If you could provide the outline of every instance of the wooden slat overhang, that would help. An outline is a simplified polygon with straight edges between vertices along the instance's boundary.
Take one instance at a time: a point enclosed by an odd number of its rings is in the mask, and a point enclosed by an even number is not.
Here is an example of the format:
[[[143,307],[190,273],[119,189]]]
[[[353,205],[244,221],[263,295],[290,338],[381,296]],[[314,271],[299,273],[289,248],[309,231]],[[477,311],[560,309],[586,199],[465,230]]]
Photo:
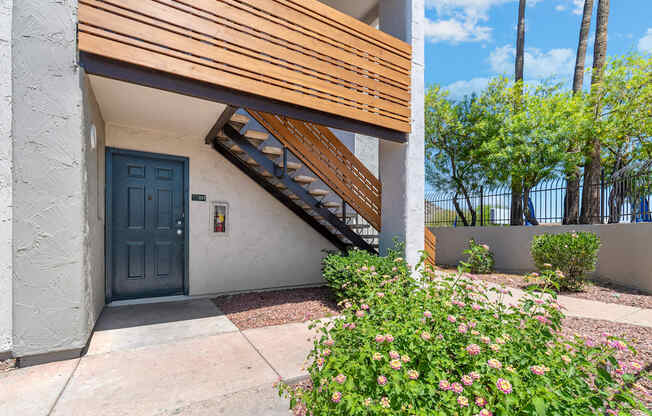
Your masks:
[[[402,142],[410,131],[410,93],[411,47],[406,43],[375,29],[316,0],[80,0],[78,12],[78,46],[84,59],[104,59],[206,84],[233,91],[244,97],[264,99],[273,104],[280,104],[275,112],[323,124],[355,131],[380,133],[379,137]],[[253,107],[242,102],[226,102],[238,106]],[[258,109],[269,112],[271,104],[266,108],[259,104]]]

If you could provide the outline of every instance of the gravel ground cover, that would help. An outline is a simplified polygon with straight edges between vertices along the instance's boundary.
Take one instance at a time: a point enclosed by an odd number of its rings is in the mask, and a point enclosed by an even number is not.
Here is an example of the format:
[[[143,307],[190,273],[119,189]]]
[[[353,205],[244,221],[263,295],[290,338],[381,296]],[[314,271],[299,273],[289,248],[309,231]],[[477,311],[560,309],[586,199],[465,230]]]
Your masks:
[[[597,301],[650,309],[652,309],[652,295],[634,289],[630,289],[604,282],[598,282],[588,281],[583,290],[579,292],[570,292],[570,291],[559,293],[565,296]],[[524,289],[533,284],[533,281],[526,281],[522,275],[498,273],[491,274],[473,275],[479,279],[494,283],[521,289]],[[457,272],[453,269],[441,269],[439,270],[450,272]]]
[[[0,360],[0,373],[7,372],[12,370],[15,369],[15,360],[13,359],[10,359],[6,360]]]
[[[216,304],[240,330],[297,322],[302,322],[314,319],[337,315],[339,310],[328,288],[324,287],[249,293],[219,297],[214,300]]]

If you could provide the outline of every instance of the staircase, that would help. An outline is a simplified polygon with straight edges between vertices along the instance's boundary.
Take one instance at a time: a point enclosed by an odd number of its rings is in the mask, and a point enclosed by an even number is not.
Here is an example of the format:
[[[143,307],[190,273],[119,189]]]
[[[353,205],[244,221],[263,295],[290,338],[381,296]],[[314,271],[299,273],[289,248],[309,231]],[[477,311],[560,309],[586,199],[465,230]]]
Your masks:
[[[230,107],[225,111],[206,137],[206,142],[311,226],[342,251],[354,246],[375,253],[378,247],[378,232],[367,219],[371,218],[374,222],[379,223],[379,206],[378,217],[371,217],[367,207],[358,208],[365,211],[365,217],[350,205],[362,206],[352,193],[339,187],[337,192],[324,182],[334,185],[351,182],[341,182],[347,175],[340,175],[336,179],[332,174],[326,175],[323,160],[317,161],[314,155],[307,155],[308,151],[298,155],[297,146],[286,146],[288,137],[280,137],[278,130],[274,129],[275,135],[268,130],[271,115],[262,116],[263,113],[250,113]],[[311,164],[315,170],[320,167],[318,174],[306,165]],[[356,158],[353,165],[359,164]]]

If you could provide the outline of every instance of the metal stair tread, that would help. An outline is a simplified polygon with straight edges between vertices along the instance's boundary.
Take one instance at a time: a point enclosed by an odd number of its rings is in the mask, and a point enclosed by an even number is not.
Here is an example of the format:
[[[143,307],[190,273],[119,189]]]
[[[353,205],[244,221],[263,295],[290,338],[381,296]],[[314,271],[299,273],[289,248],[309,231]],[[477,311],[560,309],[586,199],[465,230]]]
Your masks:
[[[297,170],[301,168],[301,164],[294,162],[289,162],[288,161],[287,166],[288,171],[293,171]],[[277,165],[282,168],[283,166],[283,162],[281,162]]]
[[[329,201],[324,203],[323,206],[327,208],[338,208],[342,205],[341,204],[333,201]]]
[[[278,147],[272,146],[264,146],[261,151],[268,156],[277,157],[282,155],[282,149]]]
[[[251,141],[255,141],[260,142],[257,144],[259,144],[265,141],[269,138],[269,134],[267,133],[256,130],[247,130],[244,134],[243,136],[247,139]]]
[[[243,126],[249,123],[250,119],[246,115],[238,113],[236,113],[231,116],[230,121],[232,123],[240,124]]]

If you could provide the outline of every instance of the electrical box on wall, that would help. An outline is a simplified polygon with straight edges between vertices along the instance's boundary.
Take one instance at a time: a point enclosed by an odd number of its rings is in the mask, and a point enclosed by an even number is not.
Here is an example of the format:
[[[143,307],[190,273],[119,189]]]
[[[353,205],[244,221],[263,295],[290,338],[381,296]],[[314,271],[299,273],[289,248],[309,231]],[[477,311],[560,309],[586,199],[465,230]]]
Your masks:
[[[224,202],[212,202],[212,233],[220,235],[227,235],[230,225],[229,212],[228,208],[228,204]]]

